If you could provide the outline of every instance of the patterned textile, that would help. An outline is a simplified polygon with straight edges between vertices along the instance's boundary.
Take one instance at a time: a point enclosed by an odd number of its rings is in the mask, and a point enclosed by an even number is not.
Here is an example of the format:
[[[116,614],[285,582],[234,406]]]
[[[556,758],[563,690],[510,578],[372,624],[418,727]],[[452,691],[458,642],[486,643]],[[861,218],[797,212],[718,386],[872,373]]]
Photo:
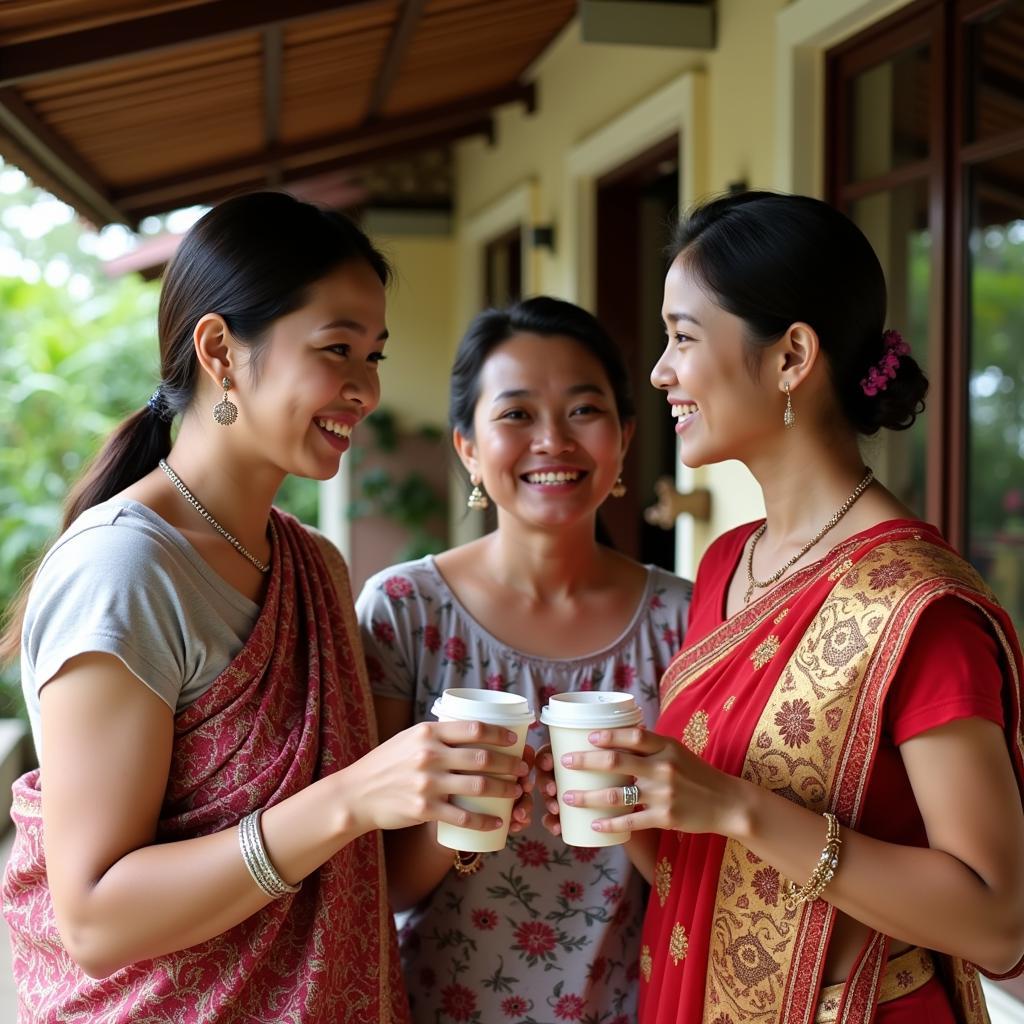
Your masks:
[[[1024,779],[1020,702],[1021,655],[1012,626],[976,573],[925,524],[898,520],[855,535],[684,649],[664,676],[658,732],[674,736],[699,735],[702,756],[717,767],[818,811],[831,810],[845,825],[856,829],[864,814],[864,798],[878,747],[885,699],[921,614],[936,601],[950,596],[983,614],[1003,656],[1007,740],[1019,782]],[[814,1019],[835,909],[821,898],[789,912],[782,901],[780,873],[736,842],[720,836],[670,832],[662,835],[658,853],[657,894],[648,907],[641,956],[641,1021],[650,1024],[702,1020],[709,1024],[808,1024]],[[852,969],[836,1013],[843,1024],[870,1024],[877,1005],[889,939],[873,932]],[[975,967],[943,956],[939,964],[961,1021],[977,1024],[987,1020]]]
[[[497,853],[484,855],[482,871],[463,879],[450,872],[406,920],[399,935],[414,1019],[421,1024],[473,1022],[484,1024],[579,1021],[594,1024],[631,1024],[635,1021],[640,927],[644,902],[643,884],[622,846],[584,848],[568,846],[545,830],[537,807],[532,824]],[[415,720],[431,720],[429,707],[445,687],[480,687],[518,693],[538,710],[551,694],[579,690],[616,690],[633,693],[651,726],[657,714],[657,680],[681,644],[692,584],[660,569],[649,567],[647,587],[631,623],[615,643],[593,655],[559,661],[525,655],[501,643],[469,616],[429,558],[393,567],[368,581],[357,603],[373,688],[378,696],[411,701]],[[527,740],[536,748],[547,742],[547,729],[537,722]]]
[[[409,1019],[392,923],[386,900],[380,833],[367,834],[347,846],[305,880],[300,892],[277,900],[223,934],[192,948],[130,965],[103,979],[91,979],[71,960],[60,942],[47,883],[38,771],[15,783],[13,815],[18,831],[2,887],[4,915],[10,927],[20,1020],[37,1024],[122,1024],[159,1021],[180,1024],[306,1024],[389,1024]],[[232,828],[247,812],[282,801],[322,777],[349,765],[374,746],[375,727],[344,564],[336,550],[286,515],[273,510],[273,567],[263,608],[246,645],[203,696],[176,717],[172,765],[156,841],[182,840]]]

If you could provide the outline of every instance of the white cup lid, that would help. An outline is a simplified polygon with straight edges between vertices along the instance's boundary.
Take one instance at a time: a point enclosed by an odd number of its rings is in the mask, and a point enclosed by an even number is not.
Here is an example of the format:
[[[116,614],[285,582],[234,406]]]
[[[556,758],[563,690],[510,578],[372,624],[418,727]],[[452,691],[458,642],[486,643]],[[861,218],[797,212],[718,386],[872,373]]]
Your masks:
[[[579,691],[553,695],[541,713],[541,722],[549,726],[587,729],[600,728],[618,728],[635,726],[643,721],[643,713],[631,694],[614,691]]]
[[[453,688],[444,691],[430,709],[434,717],[468,721],[475,721],[511,727],[533,724],[536,717],[525,697],[511,693],[470,688]]]

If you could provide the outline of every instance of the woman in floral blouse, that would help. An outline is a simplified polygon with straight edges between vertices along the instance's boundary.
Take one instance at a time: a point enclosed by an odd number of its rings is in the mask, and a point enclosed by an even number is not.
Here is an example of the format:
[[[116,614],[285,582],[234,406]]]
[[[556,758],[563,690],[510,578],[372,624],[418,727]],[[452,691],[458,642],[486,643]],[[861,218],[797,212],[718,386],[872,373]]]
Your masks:
[[[477,317],[460,345],[451,379],[453,443],[474,484],[472,507],[486,494],[497,505],[498,530],[458,548],[384,571],[368,581],[357,604],[383,738],[429,717],[434,699],[448,687],[481,687],[522,694],[538,710],[553,693],[592,689],[630,691],[652,725],[657,715],[657,680],[682,642],[691,585],[658,568],[641,565],[595,541],[597,509],[615,491],[635,422],[627,377],[618,349],[592,316],[567,302],[541,297]],[[622,846],[571,848],[533,822],[526,804],[517,809],[506,849],[482,856],[479,870],[469,875],[453,869],[453,852],[437,844],[433,827],[407,829],[386,843],[391,896],[396,909],[409,912],[399,937],[416,1022],[586,1022],[620,1024],[635,1020],[643,884]],[[529,733],[532,747],[547,743],[546,731],[538,722]]]

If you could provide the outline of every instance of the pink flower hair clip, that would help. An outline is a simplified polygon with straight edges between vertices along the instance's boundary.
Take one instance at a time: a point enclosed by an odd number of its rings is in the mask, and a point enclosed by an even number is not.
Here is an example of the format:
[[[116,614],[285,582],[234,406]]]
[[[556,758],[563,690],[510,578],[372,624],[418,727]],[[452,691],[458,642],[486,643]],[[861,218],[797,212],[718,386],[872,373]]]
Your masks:
[[[895,378],[900,362],[900,357],[910,354],[910,348],[898,331],[890,329],[883,333],[884,354],[877,365],[871,367],[866,378],[860,380],[860,386],[867,397],[875,397],[881,391],[886,389],[890,380]]]

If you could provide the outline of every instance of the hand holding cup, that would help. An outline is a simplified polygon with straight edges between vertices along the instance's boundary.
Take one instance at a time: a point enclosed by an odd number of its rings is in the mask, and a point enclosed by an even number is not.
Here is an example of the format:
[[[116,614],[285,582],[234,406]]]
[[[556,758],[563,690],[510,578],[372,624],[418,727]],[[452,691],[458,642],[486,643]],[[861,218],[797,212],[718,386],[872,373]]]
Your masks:
[[[615,769],[608,752],[601,751],[588,738],[595,730],[630,729],[642,725],[642,712],[632,695],[615,691],[582,691],[553,695],[540,718],[549,728],[558,806],[558,823],[563,840],[569,845],[590,847],[617,845],[628,841],[628,832],[599,832],[592,827],[598,819],[625,813],[629,810],[621,803],[617,806],[606,800],[596,807],[591,799],[570,803],[564,797],[581,791],[622,792],[624,787],[632,787],[635,781],[631,775]],[[553,832],[553,820],[550,816],[544,823]],[[541,763],[542,770],[549,764],[546,756]]]
[[[517,742],[510,746],[498,747],[481,744],[479,750],[512,755],[518,758],[523,756],[527,731],[535,719],[526,699],[516,694],[469,688],[454,688],[445,691],[432,707],[432,713],[442,722],[476,722],[491,726],[500,726],[515,734]],[[477,793],[453,792],[450,801],[454,806],[475,814],[492,816],[503,823],[500,827],[486,832],[460,827],[444,820],[438,820],[437,841],[444,846],[465,852],[494,852],[504,847],[513,817],[514,797],[492,795],[483,791],[484,778]],[[488,773],[482,764],[480,774],[496,781],[515,781],[508,776]],[[521,805],[516,809],[518,824],[523,824],[521,811],[530,809]]]

